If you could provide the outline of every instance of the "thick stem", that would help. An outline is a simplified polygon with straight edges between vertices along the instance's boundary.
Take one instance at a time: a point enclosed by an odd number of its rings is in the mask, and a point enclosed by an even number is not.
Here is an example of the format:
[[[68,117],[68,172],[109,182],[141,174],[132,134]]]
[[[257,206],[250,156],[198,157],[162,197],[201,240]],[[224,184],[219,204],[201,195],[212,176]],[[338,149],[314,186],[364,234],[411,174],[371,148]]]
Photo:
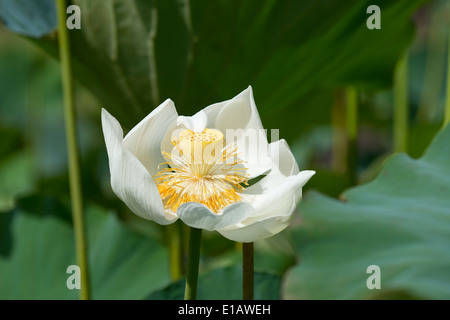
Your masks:
[[[345,91],[340,89],[335,92],[334,102],[333,102],[331,119],[332,121],[332,161],[331,165],[333,171],[341,173],[347,173],[347,158],[348,148],[346,136],[346,121],[345,117],[346,113],[345,98]]]
[[[351,185],[357,185],[357,166],[358,162],[357,137],[357,132],[358,128],[357,124],[358,114],[358,96],[356,88],[347,88],[346,93],[346,132],[348,149],[347,156],[347,172]]]
[[[248,243],[242,243],[243,261],[243,300],[254,300],[254,249],[253,242]]]
[[[175,223],[171,224],[166,227],[167,237],[169,248],[170,270],[172,280],[177,280],[182,277],[183,273],[182,254],[182,247],[181,240],[182,232],[181,234],[182,229],[182,225],[176,221]]]
[[[450,124],[450,29],[449,31],[448,41],[448,45],[447,72],[447,78],[446,97],[445,110],[443,126],[445,127],[449,122]]]
[[[200,254],[202,229],[192,228],[191,226],[189,233],[189,240],[188,257],[187,270],[185,292],[184,300],[196,300],[197,296],[197,289],[198,275]]]
[[[87,252],[87,248],[83,207],[80,167],[79,160],[78,144],[76,132],[76,121],[74,104],[73,83],[68,31],[66,25],[66,0],[56,0],[57,13],[58,17],[58,37],[61,66],[64,103],[66,134],[68,153],[69,178],[70,188],[70,195],[72,208],[73,222],[76,246],[77,265],[79,266],[81,274],[80,277],[81,282],[80,297],[83,301],[90,299],[89,275],[88,271]]]
[[[393,130],[394,134],[394,152],[407,152],[408,136],[408,92],[407,88],[408,84],[408,56],[407,52],[398,63],[395,73],[394,86],[394,126]]]

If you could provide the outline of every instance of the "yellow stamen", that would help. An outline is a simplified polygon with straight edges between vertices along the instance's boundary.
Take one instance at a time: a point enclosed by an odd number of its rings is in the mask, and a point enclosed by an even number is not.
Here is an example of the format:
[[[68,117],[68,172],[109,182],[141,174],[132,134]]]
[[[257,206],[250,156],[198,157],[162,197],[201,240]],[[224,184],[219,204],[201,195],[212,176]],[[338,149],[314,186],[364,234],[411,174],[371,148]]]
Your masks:
[[[213,129],[205,129],[202,133],[186,130],[181,133],[179,140],[173,140],[172,144],[178,149],[179,155],[164,153],[165,158],[169,160],[166,164],[171,167],[165,168],[156,174],[155,181],[161,196],[165,201],[165,208],[171,208],[175,213],[179,206],[187,202],[198,202],[204,204],[216,213],[229,204],[240,201],[241,197],[240,193],[246,188],[242,185],[247,185],[248,177],[244,172],[243,162],[237,159],[237,148],[233,146],[224,146],[224,137],[220,131]]]

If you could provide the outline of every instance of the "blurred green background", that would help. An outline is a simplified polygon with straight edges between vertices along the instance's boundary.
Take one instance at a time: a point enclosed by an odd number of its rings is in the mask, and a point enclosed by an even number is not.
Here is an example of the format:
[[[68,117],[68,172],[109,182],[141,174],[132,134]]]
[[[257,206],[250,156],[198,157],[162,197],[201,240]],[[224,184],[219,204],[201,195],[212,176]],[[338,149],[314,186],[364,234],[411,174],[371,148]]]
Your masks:
[[[450,171],[450,130],[442,131],[430,146],[443,124],[450,22],[450,4],[446,0],[416,1],[213,1],[73,0],[82,9],[82,30],[70,30],[76,80],[76,104],[81,155],[82,183],[86,209],[93,297],[101,299],[182,299],[183,280],[170,279],[166,228],[137,217],[111,192],[108,163],[100,122],[100,110],[103,106],[121,122],[126,132],[162,101],[171,97],[181,115],[191,115],[212,103],[230,99],[251,84],[264,126],[269,129],[280,129],[280,138],[286,138],[301,168],[318,171],[304,189],[305,195],[291,226],[281,234],[255,244],[255,298],[282,299],[450,298]],[[66,287],[66,267],[76,263],[71,219],[62,93],[52,1],[30,2],[26,11],[23,1],[0,1],[0,9],[0,175],[0,299],[74,299],[79,293]],[[240,251],[237,245],[215,233],[204,234],[198,298],[219,299],[241,299]],[[394,95],[394,75],[398,62],[407,55],[407,155],[395,156]],[[356,89],[358,106],[356,150],[346,135],[346,93]],[[382,267],[382,290],[368,290],[366,268],[373,263]],[[373,3],[381,7],[381,30],[368,30],[366,8]],[[46,2],[50,7],[38,10]]]

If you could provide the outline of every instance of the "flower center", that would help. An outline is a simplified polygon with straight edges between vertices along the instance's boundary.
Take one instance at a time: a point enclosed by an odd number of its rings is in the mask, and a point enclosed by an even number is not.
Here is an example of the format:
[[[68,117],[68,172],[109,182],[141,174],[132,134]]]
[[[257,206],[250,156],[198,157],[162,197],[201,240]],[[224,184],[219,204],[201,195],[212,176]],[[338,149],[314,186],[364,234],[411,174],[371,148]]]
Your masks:
[[[165,202],[165,208],[171,208],[175,213],[179,206],[187,202],[200,202],[216,213],[229,204],[240,201],[242,192],[247,184],[248,178],[242,161],[238,159],[237,147],[230,145],[225,147],[224,136],[220,131],[206,128],[203,132],[194,132],[190,130],[182,131],[178,140],[172,140],[172,144],[176,147],[176,154],[163,153],[168,160],[165,164],[170,166],[163,169],[156,174],[155,179],[160,195]]]
[[[211,164],[215,162],[220,155],[224,144],[224,136],[220,131],[213,129],[207,129],[200,133],[189,130],[184,131],[180,134],[179,149],[191,163],[200,164],[204,163]]]

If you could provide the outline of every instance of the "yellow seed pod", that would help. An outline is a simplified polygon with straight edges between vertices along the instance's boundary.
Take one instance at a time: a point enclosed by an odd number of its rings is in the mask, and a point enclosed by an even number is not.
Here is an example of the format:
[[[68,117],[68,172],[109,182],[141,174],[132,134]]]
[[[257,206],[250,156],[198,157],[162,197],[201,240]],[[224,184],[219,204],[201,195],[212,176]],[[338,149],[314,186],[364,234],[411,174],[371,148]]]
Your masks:
[[[206,128],[203,132],[195,132],[188,130],[181,132],[178,146],[186,159],[190,160],[190,163],[199,164],[211,164],[216,162],[220,156],[224,143],[224,136],[219,130]]]

